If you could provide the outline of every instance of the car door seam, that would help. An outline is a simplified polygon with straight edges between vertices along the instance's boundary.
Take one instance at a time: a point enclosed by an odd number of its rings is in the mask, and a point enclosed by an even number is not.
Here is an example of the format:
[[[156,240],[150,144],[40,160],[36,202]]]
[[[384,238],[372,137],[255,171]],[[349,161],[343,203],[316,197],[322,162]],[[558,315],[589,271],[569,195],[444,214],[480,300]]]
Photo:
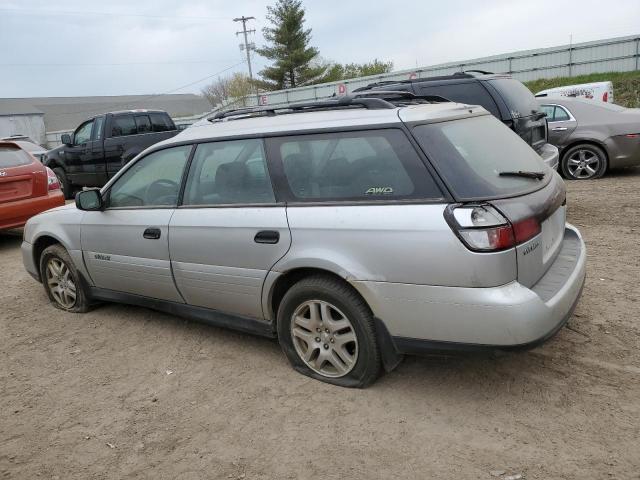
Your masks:
[[[174,272],[172,256],[171,255],[171,234],[170,236],[171,228],[171,222],[174,215],[176,213],[177,207],[174,207],[172,211],[171,215],[167,224],[167,246],[169,262],[169,267],[172,280],[175,288],[183,303],[187,304],[187,302],[179,287],[178,286]]]

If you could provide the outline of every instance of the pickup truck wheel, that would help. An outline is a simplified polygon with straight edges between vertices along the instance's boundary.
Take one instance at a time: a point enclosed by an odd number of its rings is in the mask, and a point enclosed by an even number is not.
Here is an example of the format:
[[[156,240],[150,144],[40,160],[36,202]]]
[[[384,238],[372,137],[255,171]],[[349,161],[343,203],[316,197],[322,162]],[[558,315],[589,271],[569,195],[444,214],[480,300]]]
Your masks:
[[[74,264],[65,248],[58,244],[54,244],[46,248],[43,252],[40,258],[40,270],[42,282],[46,292],[52,304],[59,309],[71,312],[82,313],[89,311],[90,307],[90,303]]]
[[[372,312],[362,298],[349,285],[327,276],[319,275],[306,278],[293,285],[284,296],[278,309],[277,324],[279,342],[285,354],[296,371],[322,381],[340,386],[362,388],[368,386],[379,376],[381,369],[380,351],[376,341]]]
[[[571,180],[583,180],[599,178],[603,176],[607,169],[607,157],[603,149],[597,146],[590,144],[579,144],[566,151],[563,155],[561,163],[561,170],[564,177]]]
[[[61,189],[65,199],[73,199],[73,188],[70,184],[67,178],[65,171],[61,168],[54,168],[53,171],[58,179],[59,183],[60,183]]]

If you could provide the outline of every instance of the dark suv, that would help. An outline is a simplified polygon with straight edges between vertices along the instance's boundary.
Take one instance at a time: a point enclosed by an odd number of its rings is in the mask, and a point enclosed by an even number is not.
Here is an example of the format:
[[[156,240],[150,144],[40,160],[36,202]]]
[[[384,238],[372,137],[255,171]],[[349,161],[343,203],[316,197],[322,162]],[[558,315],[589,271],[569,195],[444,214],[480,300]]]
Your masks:
[[[170,116],[165,111],[139,110],[131,110],[108,113],[96,116],[82,123],[71,135],[65,134],[61,137],[62,145],[48,152],[43,163],[53,170],[58,178],[66,199],[72,198],[75,190],[82,187],[101,187],[130,160],[149,146],[176,135],[178,131]]]
[[[369,90],[399,90],[408,91],[420,96],[439,96],[455,102],[482,106],[512,129],[540,155],[547,165],[557,170],[558,158],[558,149],[547,142],[547,125],[544,112],[540,108],[534,96],[522,83],[508,75],[485,72],[461,72],[452,75],[406,80],[377,82],[355,90],[357,92]]]

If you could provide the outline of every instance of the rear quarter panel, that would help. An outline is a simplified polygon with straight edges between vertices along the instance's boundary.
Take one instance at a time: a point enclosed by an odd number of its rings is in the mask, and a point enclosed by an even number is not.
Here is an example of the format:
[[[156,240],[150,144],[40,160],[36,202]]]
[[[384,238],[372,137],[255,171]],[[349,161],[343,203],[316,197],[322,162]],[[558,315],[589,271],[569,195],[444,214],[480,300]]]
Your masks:
[[[514,250],[487,254],[474,253],[465,248],[446,223],[443,214],[446,204],[397,204],[388,205],[312,206],[291,206],[286,209],[292,237],[291,249],[272,269],[278,272],[285,272],[297,268],[317,268],[331,271],[350,281],[369,281],[448,286],[480,287],[502,285],[514,280],[517,274]]]

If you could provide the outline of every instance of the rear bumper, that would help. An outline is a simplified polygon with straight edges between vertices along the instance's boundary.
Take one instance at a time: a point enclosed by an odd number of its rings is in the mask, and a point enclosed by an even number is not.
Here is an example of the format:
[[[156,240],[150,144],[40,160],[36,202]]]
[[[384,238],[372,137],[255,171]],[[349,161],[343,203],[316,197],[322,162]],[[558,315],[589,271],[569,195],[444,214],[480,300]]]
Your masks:
[[[0,204],[0,230],[20,227],[24,225],[29,218],[52,208],[64,205],[65,203],[63,194],[58,190],[43,196],[31,198]]]
[[[551,337],[566,323],[579,299],[585,279],[586,265],[585,245],[577,229],[567,224],[561,251],[551,267],[535,286],[528,288],[516,282],[489,288],[461,288],[377,282],[352,282],[372,308],[374,315],[384,323],[400,353],[418,353],[422,351],[445,350],[463,350],[487,348],[507,349],[532,347]]]
[[[559,158],[559,151],[557,147],[551,144],[546,143],[537,152],[545,163],[546,165],[555,170],[559,169],[558,168]]]

